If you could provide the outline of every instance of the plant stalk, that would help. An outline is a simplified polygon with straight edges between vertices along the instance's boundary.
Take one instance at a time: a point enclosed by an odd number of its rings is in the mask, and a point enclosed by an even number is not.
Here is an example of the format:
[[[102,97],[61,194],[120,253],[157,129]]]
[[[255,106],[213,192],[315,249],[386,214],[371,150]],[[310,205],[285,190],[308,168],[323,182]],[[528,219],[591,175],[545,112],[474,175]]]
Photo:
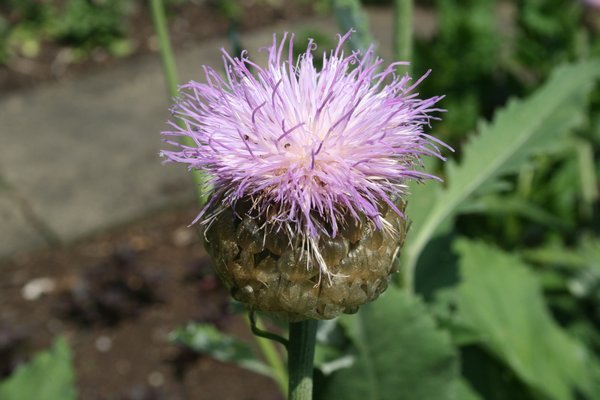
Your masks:
[[[413,53],[413,0],[394,0],[394,36],[393,49],[395,59],[399,61],[407,61],[412,63],[398,69],[410,75],[412,71]],[[406,292],[410,294],[414,293],[414,276],[415,272],[413,267],[409,265],[404,265],[400,266],[397,264],[398,269],[402,272],[402,285]],[[399,258],[393,262],[399,263]]]
[[[318,321],[312,319],[289,324],[288,366],[289,380],[289,393],[288,400],[312,400],[313,382],[314,356],[316,340],[316,334]]]
[[[150,0],[151,12],[154,26],[159,42],[159,50],[168,94],[171,99],[178,97],[178,86],[179,82],[175,60],[168,31],[164,7],[162,0]],[[198,199],[201,205],[205,204],[207,200],[208,191],[204,190],[207,175],[198,170],[192,170],[192,176],[197,188]],[[183,136],[182,141],[185,146],[196,147],[193,139],[187,136]],[[183,127],[182,122],[178,120],[177,123]]]
[[[396,60],[403,61],[408,61],[412,62],[413,42],[413,31],[412,27],[413,11],[413,0],[394,0],[394,14],[395,18],[394,31],[394,56]],[[411,74],[411,68],[409,64],[403,68],[406,73]]]

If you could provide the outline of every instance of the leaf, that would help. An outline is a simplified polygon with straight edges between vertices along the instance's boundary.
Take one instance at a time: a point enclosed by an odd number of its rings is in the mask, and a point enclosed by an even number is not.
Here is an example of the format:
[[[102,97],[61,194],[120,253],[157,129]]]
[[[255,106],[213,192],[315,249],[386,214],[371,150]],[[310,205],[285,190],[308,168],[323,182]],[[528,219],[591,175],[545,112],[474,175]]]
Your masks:
[[[575,398],[575,389],[591,397],[595,393],[592,372],[597,366],[584,347],[567,335],[552,318],[546,306],[538,283],[533,274],[520,259],[484,244],[459,240],[456,247],[461,256],[460,270],[464,279],[458,289],[458,307],[461,320],[479,333],[481,342],[500,359],[507,364],[522,381],[546,397],[559,400]]]
[[[191,323],[183,327],[178,329],[171,334],[171,339],[190,348],[195,351],[209,356],[219,361],[223,362],[232,363],[249,370],[266,376],[273,377],[272,369],[257,358],[252,348],[246,343],[232,336],[226,335],[210,324],[203,324]]]
[[[454,398],[454,393],[458,385],[458,362],[457,355],[446,334],[438,330],[423,304],[417,299],[409,296],[398,289],[391,287],[378,300],[362,307],[356,315],[340,317],[339,321],[346,329],[355,349],[352,354],[356,359],[351,367],[337,371],[330,376],[319,389],[317,398],[323,399],[366,400],[395,400],[404,398],[414,400],[441,400]]]
[[[600,74],[600,61],[595,60],[562,66],[556,69],[547,83],[525,100],[514,100],[496,114],[492,124],[482,123],[479,128],[479,134],[475,136],[465,145],[461,164],[449,161],[446,168],[447,186],[445,190],[422,190],[414,184],[407,212],[413,222],[411,234],[407,236],[407,241],[403,255],[404,260],[403,265],[411,271],[415,268],[418,259],[426,245],[435,234],[442,223],[455,215],[460,205],[471,196],[493,192],[497,185],[497,180],[504,175],[518,171],[531,156],[553,149],[559,141],[559,137],[582,123],[585,102],[594,82]],[[421,204],[427,204],[432,196],[437,200],[425,213]],[[413,207],[420,209],[413,213]],[[423,191],[429,198],[424,198]]]
[[[454,397],[458,400],[483,400],[483,398],[477,394],[477,393],[464,379],[460,379],[457,388],[457,395]]]
[[[414,288],[415,292],[422,296],[425,301],[429,302],[440,293],[441,290],[448,287],[453,287],[459,282],[458,265],[458,258],[456,254],[452,249],[452,245],[457,235],[453,233],[447,234],[440,234],[431,240],[427,245],[423,254],[418,261],[414,279]]]
[[[346,354],[346,350],[349,345],[349,341],[346,337],[343,329],[336,318],[332,320],[324,320],[319,322],[317,332],[317,344],[315,349],[314,362],[314,367],[319,370],[326,376],[340,369],[350,367],[354,362],[354,356],[350,354]]]
[[[528,263],[541,264],[548,266],[553,266],[557,265],[569,269],[576,270],[586,267],[586,259],[579,249],[572,249],[567,247],[560,243],[551,242],[537,248],[531,248],[523,250],[522,256]]]
[[[464,377],[471,386],[470,388],[480,395],[482,399],[489,400],[535,400],[536,398],[534,394],[515,374],[509,367],[478,346],[470,345],[461,348],[461,369]]]
[[[578,162],[578,167],[581,183],[581,192],[584,205],[587,209],[587,213],[591,215],[594,202],[598,201],[600,196],[598,188],[598,178],[595,171],[594,154],[592,143],[584,140],[576,140],[576,150]]]
[[[566,221],[539,207],[535,204],[519,197],[514,194],[504,196],[494,195],[485,195],[469,203],[467,207],[461,206],[461,213],[484,213],[488,215],[503,216],[511,216],[516,215],[548,227],[558,229],[565,230],[569,228],[571,224],[570,221]]]
[[[56,400],[75,400],[76,396],[74,385],[74,376],[71,362],[72,356],[69,348],[64,338],[60,337],[55,340],[51,349],[36,354],[31,362],[20,367],[8,378],[0,383],[0,400],[20,400],[33,399]]]

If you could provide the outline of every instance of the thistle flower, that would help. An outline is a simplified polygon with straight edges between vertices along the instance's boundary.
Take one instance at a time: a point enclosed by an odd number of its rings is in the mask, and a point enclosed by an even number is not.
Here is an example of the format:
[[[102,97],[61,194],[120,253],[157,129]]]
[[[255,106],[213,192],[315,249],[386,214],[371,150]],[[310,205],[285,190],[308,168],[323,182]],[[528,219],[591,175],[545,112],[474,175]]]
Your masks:
[[[210,175],[211,198],[196,219],[204,228],[208,250],[215,259],[216,269],[232,290],[234,297],[259,309],[285,314],[293,319],[312,318],[331,318],[342,312],[353,312],[360,305],[375,298],[385,289],[395,256],[404,238],[406,222],[403,212],[408,180],[426,180],[434,177],[420,170],[422,156],[441,157],[438,145],[445,145],[424,132],[441,97],[422,100],[414,90],[427,75],[413,83],[408,75],[397,76],[396,68],[407,63],[395,62],[384,68],[371,47],[363,54],[356,50],[347,55],[342,49],[352,32],[340,36],[336,49],[324,55],[322,69],[318,71],[313,63],[314,42],[310,39],[307,51],[294,60],[292,52],[294,35],[285,35],[279,44],[275,35],[268,51],[268,63],[265,69],[250,60],[245,52],[235,59],[223,50],[226,74],[223,79],[215,70],[205,66],[206,83],[190,82],[181,87],[181,95],[171,112],[184,123],[181,127],[171,121],[172,130],[162,133],[166,136],[189,136],[196,146],[187,146],[167,139],[177,150],[160,152],[167,161],[187,164],[189,168],[203,170]]]

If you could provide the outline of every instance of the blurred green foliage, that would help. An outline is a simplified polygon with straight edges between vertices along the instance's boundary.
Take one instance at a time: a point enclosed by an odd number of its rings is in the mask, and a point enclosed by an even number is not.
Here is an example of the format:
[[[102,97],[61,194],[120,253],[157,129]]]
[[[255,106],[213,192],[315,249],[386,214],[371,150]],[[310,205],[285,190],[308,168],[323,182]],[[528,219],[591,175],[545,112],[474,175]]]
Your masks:
[[[357,315],[340,317],[339,322],[352,344],[345,352],[355,358],[351,366],[341,369],[322,381],[316,388],[315,398],[325,400],[337,398],[351,400],[373,399],[390,400],[407,397],[414,400],[445,399],[455,399],[459,383],[459,361],[457,353],[447,333],[436,328],[434,320],[427,312],[423,302],[392,286],[379,300],[364,306]]]
[[[37,353],[30,362],[21,366],[6,379],[0,382],[0,400],[27,400],[31,399],[56,400],[75,400],[76,396],[74,381],[74,373],[72,365],[72,355],[66,340],[62,337],[57,337],[51,349]]]
[[[506,74],[502,72],[499,64],[502,39],[497,32],[497,15],[494,9],[497,3],[495,0],[438,0],[436,6],[439,24],[437,33],[431,38],[419,41],[415,44],[414,69],[416,75],[422,74],[431,68],[435,69],[429,78],[424,81],[422,89],[426,94],[443,92],[448,97],[443,106],[451,111],[445,115],[440,128],[448,140],[472,130],[480,114],[489,117],[494,108],[505,101],[509,94],[506,85]]]
[[[527,95],[544,80],[558,63],[576,60],[587,56],[600,55],[600,45],[595,31],[584,22],[584,6],[582,1],[565,2],[560,0],[519,0],[515,2],[502,2],[495,0],[438,0],[434,3],[439,25],[435,34],[431,37],[418,39],[415,45],[414,63],[416,73],[423,73],[433,67],[433,73],[423,84],[423,94],[431,95],[443,92],[448,96],[443,105],[449,111],[439,127],[445,139],[457,147],[461,137],[473,130],[479,118],[490,119],[496,108],[506,103],[509,97]]]
[[[78,0],[54,1],[22,0],[0,0],[0,64],[9,62],[11,58],[17,55],[33,59],[39,54],[43,43],[48,42],[74,49],[75,59],[82,59],[88,56],[93,49],[101,48],[116,56],[125,56],[133,50],[131,43],[128,39],[125,23],[133,5],[132,0]]]
[[[170,339],[175,342],[186,346],[195,351],[209,355],[213,358],[222,362],[227,362],[234,363],[241,367],[262,375],[273,376],[271,369],[258,358],[251,347],[247,343],[229,335],[224,334],[213,326],[208,324],[201,324],[191,323],[186,326],[179,328],[170,335]]]
[[[104,48],[117,55],[128,51],[123,49],[126,33],[124,26],[125,19],[131,6],[130,1],[124,0],[68,0],[60,12],[60,17],[53,19],[48,28],[48,35],[60,43],[74,47],[85,53],[97,48]]]

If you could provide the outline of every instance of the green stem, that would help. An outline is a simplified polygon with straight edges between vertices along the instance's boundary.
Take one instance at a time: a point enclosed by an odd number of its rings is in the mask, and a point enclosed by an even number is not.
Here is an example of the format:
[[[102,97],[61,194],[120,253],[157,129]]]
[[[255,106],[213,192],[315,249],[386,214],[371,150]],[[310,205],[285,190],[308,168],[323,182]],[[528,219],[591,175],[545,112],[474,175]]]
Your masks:
[[[412,62],[413,40],[412,22],[413,16],[413,0],[395,0],[394,7],[395,22],[394,29],[394,55],[396,60],[403,61],[408,61]],[[406,66],[405,71],[410,74],[411,70],[410,66]]]
[[[171,99],[178,97],[178,83],[179,83],[175,61],[168,32],[164,6],[162,0],[150,0],[151,12],[156,33],[158,37],[160,54],[168,93]],[[198,197],[201,205],[205,204],[207,199],[208,190],[203,190],[207,176],[199,170],[193,170],[193,179],[196,184]],[[191,137],[185,136],[182,139],[184,145],[192,147],[197,147]],[[181,121],[178,121],[179,126],[183,126]]]
[[[168,31],[164,7],[161,0],[150,0],[153,20],[156,33],[158,36],[160,53],[163,70],[169,96],[173,98],[178,96],[178,76]]]
[[[412,23],[413,17],[413,0],[394,0],[394,15],[395,19],[394,28],[394,41],[393,46],[395,60],[413,62],[413,27]],[[406,291],[411,295],[414,291],[414,269],[409,265],[397,265],[402,272],[402,285]],[[412,70],[411,65],[406,66],[401,70],[410,75]],[[398,263],[399,259],[394,261]]]
[[[288,363],[289,379],[289,392],[288,400],[312,400],[314,359],[317,325],[317,320],[307,320],[302,322],[290,323],[289,327]]]

